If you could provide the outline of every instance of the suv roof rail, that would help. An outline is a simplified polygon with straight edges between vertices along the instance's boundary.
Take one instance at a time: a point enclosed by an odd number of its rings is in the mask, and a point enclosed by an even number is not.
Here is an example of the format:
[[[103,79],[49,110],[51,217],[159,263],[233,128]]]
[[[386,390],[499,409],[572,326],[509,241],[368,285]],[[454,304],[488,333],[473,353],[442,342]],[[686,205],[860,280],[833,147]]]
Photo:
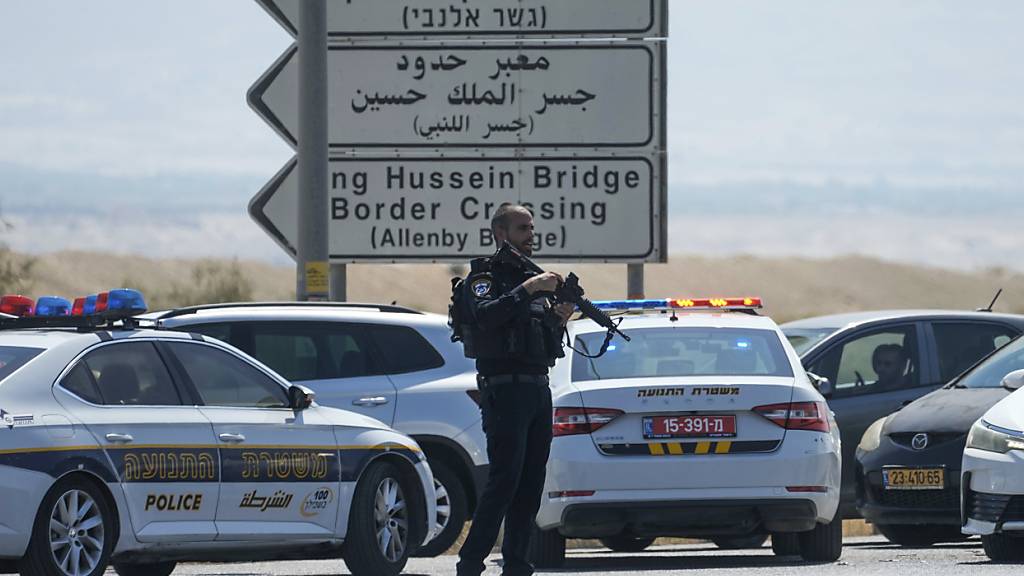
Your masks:
[[[423,314],[421,311],[406,307],[396,305],[364,303],[338,302],[308,302],[280,301],[278,302],[243,302],[208,304],[178,308],[164,313],[154,318],[156,320],[163,320],[210,310],[217,310],[233,308],[259,308],[282,307],[307,307],[349,309],[374,310],[385,313],[400,313]]]

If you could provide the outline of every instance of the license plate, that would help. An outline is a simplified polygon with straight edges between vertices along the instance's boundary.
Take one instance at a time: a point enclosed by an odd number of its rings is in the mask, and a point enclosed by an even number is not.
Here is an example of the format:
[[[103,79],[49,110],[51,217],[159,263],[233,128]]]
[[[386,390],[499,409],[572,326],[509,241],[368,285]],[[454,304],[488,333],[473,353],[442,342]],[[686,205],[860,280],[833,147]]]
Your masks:
[[[920,490],[945,489],[945,470],[941,468],[886,468],[882,470],[883,478],[883,485],[886,490]]]
[[[719,438],[736,437],[736,416],[711,415],[707,416],[687,416],[667,416],[645,417],[643,421],[643,435],[645,439],[685,438],[694,437]]]

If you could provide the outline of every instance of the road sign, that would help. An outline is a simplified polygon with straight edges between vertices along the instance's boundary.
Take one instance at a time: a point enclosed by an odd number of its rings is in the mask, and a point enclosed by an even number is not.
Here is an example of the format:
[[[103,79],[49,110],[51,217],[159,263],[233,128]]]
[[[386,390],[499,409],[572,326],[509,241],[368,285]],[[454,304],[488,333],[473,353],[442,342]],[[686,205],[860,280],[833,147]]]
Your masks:
[[[488,228],[492,212],[503,202],[522,202],[534,211],[536,224],[535,255],[539,260],[602,261],[662,261],[664,254],[662,167],[660,154],[611,156],[558,156],[550,150],[542,155],[526,157],[337,157],[329,159],[329,249],[331,262],[464,262],[469,258],[492,254],[495,248]],[[297,235],[298,181],[293,158],[250,203],[249,211],[254,220],[287,251],[294,255]]]
[[[456,146],[470,148],[629,148],[659,147],[663,141],[663,83],[664,41],[567,44],[518,44],[379,46],[330,46],[328,50],[329,144],[332,150],[363,148],[440,148]],[[295,147],[298,118],[298,57],[294,46],[288,49],[248,92],[249,104],[286,140]]]
[[[333,0],[328,3],[327,18],[328,39],[345,40],[392,37],[404,40],[415,38],[470,38],[515,37],[541,38],[564,37],[663,37],[667,35],[667,0],[461,0]],[[299,0],[257,0],[290,34],[297,37]]]

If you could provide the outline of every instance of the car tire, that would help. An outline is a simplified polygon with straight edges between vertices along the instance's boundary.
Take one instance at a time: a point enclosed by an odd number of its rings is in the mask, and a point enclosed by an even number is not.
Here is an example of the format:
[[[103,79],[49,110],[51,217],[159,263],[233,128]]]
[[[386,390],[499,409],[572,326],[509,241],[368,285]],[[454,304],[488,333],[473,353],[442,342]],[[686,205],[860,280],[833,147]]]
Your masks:
[[[564,565],[566,545],[566,539],[556,529],[542,530],[535,526],[532,531],[529,552],[529,561],[537,568],[558,568]]]
[[[773,552],[776,556],[796,556],[800,555],[800,542],[798,533],[785,532],[787,533],[771,533],[771,544]]]
[[[768,535],[764,534],[755,534],[751,535],[738,537],[722,537],[712,538],[711,540],[719,549],[729,550],[760,549],[768,539]]]
[[[959,527],[919,525],[909,525],[875,524],[878,531],[891,543],[910,548],[928,547],[938,542],[952,542],[964,540],[966,537],[960,533]]]
[[[1019,562],[1024,561],[1024,538],[1018,538],[1001,534],[993,534],[991,535],[982,535],[982,541],[984,550],[989,559],[995,562]]]
[[[843,545],[842,538],[842,518],[837,514],[836,518],[826,524],[818,524],[810,531],[799,533],[799,540],[800,556],[807,562],[833,562],[841,558]]]
[[[438,511],[437,523],[443,526],[439,534],[432,540],[413,554],[417,557],[434,557],[442,554],[449,550],[461,534],[468,516],[468,496],[464,484],[457,474],[444,463],[439,461],[429,462],[434,478],[438,499],[437,503]]]
[[[370,465],[363,473],[355,489],[349,514],[348,531],[343,547],[344,562],[354,576],[398,576],[407,563],[410,551],[415,545],[411,540],[411,535],[416,532],[410,525],[414,518],[411,514],[413,487],[405,480],[397,467],[389,462],[378,462]],[[378,495],[383,506],[378,508]],[[403,535],[402,526],[403,520],[405,524]]]
[[[640,552],[646,549],[654,542],[655,538],[642,538],[620,535],[618,536],[608,537],[600,539],[601,544],[612,551],[629,553],[634,552]]]
[[[19,563],[19,571],[24,576],[64,576],[59,564],[65,562],[77,562],[76,570],[84,576],[97,576],[103,574],[107,568],[115,537],[114,513],[103,491],[93,482],[81,476],[71,476],[59,481],[47,492],[40,505],[33,527],[30,541],[25,555]],[[51,521],[62,527],[64,532],[52,527]]]
[[[119,576],[170,576],[176,568],[176,562],[158,562],[156,563],[115,563],[114,568]]]

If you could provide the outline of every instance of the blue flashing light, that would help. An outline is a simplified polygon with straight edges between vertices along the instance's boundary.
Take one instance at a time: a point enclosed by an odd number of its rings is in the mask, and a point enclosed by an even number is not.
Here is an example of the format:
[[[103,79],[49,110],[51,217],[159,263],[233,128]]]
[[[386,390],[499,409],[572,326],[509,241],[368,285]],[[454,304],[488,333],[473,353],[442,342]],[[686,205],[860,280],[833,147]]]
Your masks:
[[[41,317],[54,317],[69,316],[72,306],[70,301],[64,298],[55,296],[42,296],[36,302],[36,306],[35,315]]]
[[[607,347],[607,351],[615,351],[617,348],[617,346],[613,344],[611,344]]]
[[[95,293],[86,297],[85,302],[83,308],[83,316],[89,316],[95,314],[95,309],[97,297]]]
[[[741,339],[742,340],[737,340],[736,345],[736,347],[742,349],[746,349],[750,348],[751,344],[749,340],[745,340]]]
[[[632,300],[596,301],[592,303],[598,308],[605,310],[626,310],[649,309],[663,309],[669,307],[669,301],[665,299],[634,299]]]
[[[147,311],[147,306],[143,296],[139,291],[131,289],[116,289],[108,292],[107,314],[111,315],[122,316],[129,316],[137,314],[141,314]]]

